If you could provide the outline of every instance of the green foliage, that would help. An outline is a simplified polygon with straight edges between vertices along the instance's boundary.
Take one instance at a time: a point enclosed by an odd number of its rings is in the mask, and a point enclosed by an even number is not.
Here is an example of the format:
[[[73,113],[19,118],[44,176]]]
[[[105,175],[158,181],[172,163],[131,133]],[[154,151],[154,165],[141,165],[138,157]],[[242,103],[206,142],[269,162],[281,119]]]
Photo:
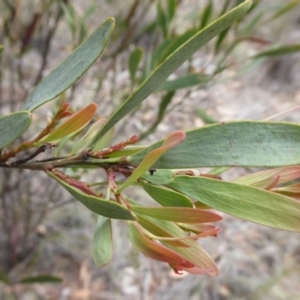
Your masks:
[[[112,257],[113,248],[112,241],[112,233],[111,220],[108,218],[102,216],[98,216],[97,224],[96,227],[93,239],[92,252],[95,263],[98,267],[101,267],[110,262],[110,261]]]
[[[40,82],[32,92],[26,101],[24,109],[29,111],[33,111],[42,105],[58,96],[76,82],[91,66],[101,54],[105,48],[113,31],[114,25],[114,18],[109,18],[83,43],[60,65],[55,69],[45,78]]]
[[[31,115],[29,112],[25,111],[21,111],[13,113],[0,117],[0,126],[1,130],[0,141],[0,149],[4,148],[6,146],[17,139],[20,136],[27,130],[31,123]]]
[[[213,224],[223,218],[211,208],[257,223],[285,230],[300,232],[300,202],[294,199],[300,194],[299,185],[288,182],[299,178],[299,170],[294,166],[300,164],[300,125],[291,123],[247,121],[219,123],[198,107],[199,116],[207,123],[213,124],[186,132],[180,131],[172,133],[165,139],[148,146],[136,146],[137,135],[117,144],[111,144],[115,125],[140,106],[152,93],[161,93],[156,119],[141,136],[142,138],[153,132],[163,119],[177,90],[198,88],[212,81],[215,76],[227,68],[227,59],[239,43],[254,39],[250,34],[260,23],[263,17],[261,12],[254,16],[258,2],[250,9],[252,1],[236,1],[237,5],[228,11],[232,1],[225,1],[220,15],[211,1],[207,1],[204,11],[198,14],[197,24],[177,34],[173,27],[179,3],[174,0],[156,3],[157,17],[153,26],[144,27],[142,32],[160,32],[163,40],[157,48],[148,50],[137,46],[128,56],[127,64],[132,87],[123,94],[127,99],[120,104],[110,117],[97,119],[89,128],[89,123],[97,112],[97,104],[92,103],[74,112],[65,101],[65,91],[74,84],[91,66],[102,53],[112,37],[115,19],[109,18],[84,41],[87,29],[86,22],[93,10],[89,8],[81,19],[71,4],[62,4],[61,8],[67,19],[74,46],[82,42],[66,60],[36,85],[26,102],[23,110],[0,117],[0,144],[1,152],[0,167],[43,171],[98,217],[93,240],[93,257],[96,265],[103,266],[111,260],[113,250],[111,219],[120,219],[127,223],[130,240],[135,248],[146,256],[168,263],[176,273],[184,271],[194,274],[208,274],[214,276],[219,273],[215,262],[195,240],[202,237],[217,236],[220,229]],[[31,112],[59,96],[61,103],[48,125],[31,140],[21,142],[15,147],[9,147],[31,124]],[[187,72],[172,80],[166,79],[186,62],[191,62],[193,55],[216,36],[213,46],[217,69],[212,75],[202,70],[195,71],[190,64]],[[228,182],[222,180],[219,176],[231,166],[282,167],[278,170],[259,172]],[[142,188],[156,203],[156,207],[142,206],[126,196],[126,189],[131,186]],[[259,57],[290,54],[300,50],[299,45],[295,44],[268,48],[249,58],[252,63]],[[107,176],[104,181],[88,183],[81,181],[81,170],[102,168]],[[120,45],[106,55],[114,60],[134,40],[133,29],[140,26],[133,26],[125,35]],[[24,278],[21,283],[48,282],[59,282],[55,276],[42,276]],[[54,142],[58,143],[58,152],[64,154],[41,160],[34,159],[38,154],[57,146]],[[280,17],[297,5],[294,1],[278,9],[270,21]],[[128,25],[135,10],[134,5],[123,23]],[[57,169],[61,168],[78,174],[76,179]],[[97,185],[106,186],[106,196],[96,191]],[[204,174],[194,169],[200,167],[214,168]],[[8,284],[10,279],[2,272],[0,280]],[[126,176],[121,182],[116,181],[116,173]],[[29,156],[25,151],[36,148]],[[99,90],[103,78],[98,78]],[[24,159],[15,159],[22,154]],[[248,24],[243,22],[246,15]]]

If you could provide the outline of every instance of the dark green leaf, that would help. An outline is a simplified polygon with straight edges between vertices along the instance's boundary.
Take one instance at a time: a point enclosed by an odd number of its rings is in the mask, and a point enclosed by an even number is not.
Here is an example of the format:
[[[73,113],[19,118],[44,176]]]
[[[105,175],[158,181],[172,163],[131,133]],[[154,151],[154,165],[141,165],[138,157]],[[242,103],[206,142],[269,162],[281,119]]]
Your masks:
[[[73,196],[89,209],[93,212],[99,215],[109,218],[118,219],[131,220],[135,220],[135,218],[131,212],[131,211],[119,204],[115,202],[106,200],[96,196],[90,195],[84,193],[78,189],[68,184],[56,176],[51,172],[47,172],[48,175],[56,180],[61,185]]]
[[[0,269],[0,282],[3,282],[7,284],[10,284],[10,281],[8,276]]]
[[[110,262],[112,255],[113,250],[112,239],[112,235],[111,220],[107,218],[102,216],[98,216],[98,219],[96,227],[93,238],[92,251],[95,264],[99,267],[101,267],[105,265]]]
[[[208,23],[208,22],[213,10],[213,4],[212,0],[209,0],[209,1],[203,13],[201,18],[201,22],[200,29],[204,28]]]
[[[158,2],[157,5],[157,21],[161,28],[163,33],[164,38],[167,38],[168,34],[168,19],[166,14],[163,9],[161,5],[161,2]]]
[[[99,132],[94,141],[94,144],[99,139],[112,127],[127,114],[140,104],[144,100],[163,82],[191,56],[199,49],[217,35],[224,30],[237,19],[244,15],[251,6],[251,0],[246,0],[244,3],[236,7],[206,27],[182,45],[158,66],[148,78],[144,82],[125,102],[111,117],[103,129]]]
[[[61,64],[39,83],[29,96],[24,106],[26,110],[32,111],[34,110],[43,104],[55,98],[76,82],[90,67],[102,53],[106,46],[112,33],[114,26],[114,18],[108,18],[101,26],[96,29],[88,39],[83,43]]]
[[[174,17],[176,12],[177,5],[177,1],[175,0],[168,0],[168,12],[167,10],[168,16],[168,22],[170,23]]]
[[[28,284],[35,283],[57,283],[62,282],[62,279],[58,277],[50,275],[41,275],[37,276],[27,277],[20,280],[20,283],[30,283]]]
[[[136,73],[138,69],[138,67],[143,55],[143,51],[142,48],[138,47],[137,48],[133,50],[130,54],[128,62],[128,66],[132,83],[134,86],[136,75]]]
[[[285,55],[293,53],[298,52],[300,51],[300,44],[296,44],[292,45],[280,46],[278,47],[265,50],[253,56],[253,58],[257,58],[265,56],[274,56]]]
[[[186,138],[183,143],[174,148],[167,151],[152,167],[157,168],[170,169],[183,168],[210,167],[241,166],[266,167],[273,167],[295,165],[300,164],[300,126],[295,124],[288,123],[243,121],[210,125],[194,130],[186,132]],[[137,153],[127,159],[137,165],[144,157],[148,153],[162,144],[162,140]]]
[[[32,122],[31,115],[28,111],[21,111],[13,113],[0,117],[0,149],[1,149],[12,142],[16,140],[21,134],[27,130],[31,123]]]

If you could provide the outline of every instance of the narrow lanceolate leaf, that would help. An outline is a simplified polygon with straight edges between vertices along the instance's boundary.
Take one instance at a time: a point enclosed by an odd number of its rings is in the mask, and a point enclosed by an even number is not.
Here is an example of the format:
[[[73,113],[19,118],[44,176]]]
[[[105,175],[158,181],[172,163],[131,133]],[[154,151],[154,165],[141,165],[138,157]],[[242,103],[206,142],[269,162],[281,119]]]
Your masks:
[[[271,18],[272,19],[270,20],[275,19],[283,15],[293,9],[300,4],[300,1],[298,0],[292,0],[290,1],[286,4],[285,1],[283,2],[285,5],[274,14]]]
[[[112,235],[111,220],[107,218],[102,216],[98,216],[98,219],[96,227],[93,238],[92,249],[93,258],[95,263],[98,267],[101,267],[110,262],[112,255],[113,250],[112,239]]]
[[[159,186],[147,183],[148,182],[141,181],[141,184],[146,192],[157,202],[163,206],[185,207],[193,207],[193,205],[189,198],[184,195],[172,190],[167,189],[161,186]]]
[[[26,283],[30,284],[35,283],[58,283],[62,281],[62,279],[58,277],[50,275],[41,275],[37,276],[27,277],[20,280],[20,283]]]
[[[73,196],[89,209],[93,212],[99,215],[109,218],[118,219],[131,220],[135,220],[135,218],[131,212],[126,208],[115,202],[106,200],[96,196],[90,195],[84,193],[78,189],[68,184],[64,181],[56,176],[51,172],[47,172],[48,175],[53,178],[69,192]]]
[[[32,120],[31,118],[31,114],[27,111],[21,111],[13,113],[0,117],[0,149],[1,149],[15,140],[24,132],[27,130],[30,125]]]
[[[58,140],[72,133],[73,133],[82,128],[90,122],[95,113],[97,109],[97,104],[93,103],[89,104],[89,105],[70,116],[68,119],[53,129],[53,131],[35,144],[40,145],[49,142]]]
[[[185,133],[182,131],[178,131],[171,134],[170,134],[160,147],[154,149],[149,153],[148,153],[132,174],[122,185],[118,190],[119,193],[132,184],[138,179],[143,176],[144,173],[151,168],[151,167],[165,152],[181,143],[185,138]]]
[[[148,218],[144,216],[143,217],[139,215],[138,218],[138,222],[141,226],[154,235],[159,237],[168,238],[173,238],[173,240],[168,240],[168,244],[180,247],[189,247],[187,244],[180,240],[181,238],[179,237],[174,238],[174,236],[169,233],[165,228],[155,221],[158,219]],[[186,237],[186,236],[182,236],[182,238],[187,238]]]
[[[252,2],[251,0],[247,0],[242,3],[200,31],[177,49],[160,64],[144,82],[125,102],[112,116],[102,130],[98,134],[94,142],[95,142],[100,138],[121,119],[136,107],[152,93],[163,82],[191,56],[199,49],[217,35],[228,27],[236,20],[245,14],[250,7]]]
[[[213,259],[209,255],[196,241],[190,240],[184,241],[190,246],[189,248],[177,247],[168,244],[168,247],[181,255],[186,259],[195,265],[195,266],[191,268],[187,267],[180,268],[183,270],[191,274],[199,275],[203,274],[207,274],[213,276],[218,275],[219,271],[217,266]],[[166,242],[162,241],[162,244],[166,245]]]
[[[200,223],[217,222],[223,219],[221,216],[213,212],[205,210],[194,208],[190,208],[168,207],[151,207],[131,206],[132,211],[147,216],[168,221],[178,222],[185,223]]]
[[[133,246],[136,250],[153,259],[161,261],[178,266],[192,267],[195,266],[188,261],[184,259],[181,255],[172,250],[171,250],[164,246],[154,242],[143,233],[141,229],[132,222],[128,222],[128,228],[129,238]]]
[[[168,81],[166,81],[159,86],[157,90],[160,91],[172,91],[176,90],[195,86],[200,84],[207,83],[211,78],[210,76],[206,75],[197,74],[193,73],[185,76],[180,77],[176,79]]]
[[[232,182],[241,184],[246,185],[248,185],[259,188],[265,188],[271,185],[272,185],[272,183],[276,181],[276,185],[277,185],[300,178],[300,167],[298,166],[292,166],[294,167],[289,167],[277,168],[254,173],[240,177],[236,179],[231,181]]]
[[[295,44],[291,45],[281,46],[265,50],[259,53],[252,57],[253,58],[257,58],[267,56],[274,56],[285,55],[293,53],[298,52],[300,51],[300,44]]]
[[[98,131],[103,127],[107,120],[105,119],[100,119],[96,121],[80,139],[77,143],[73,149],[71,153],[77,153],[85,149],[88,149],[90,144],[90,143]]]
[[[174,169],[185,168],[208,167],[242,166],[265,167],[273,167],[297,165],[300,164],[300,126],[292,123],[239,121],[210,125],[194,130],[186,132],[186,138],[183,143],[165,153],[161,157],[153,166],[153,168]],[[138,165],[146,155],[154,149],[162,145],[163,141],[160,141],[129,157],[127,160]]]
[[[134,85],[136,77],[136,73],[138,69],[138,67],[143,55],[143,51],[142,48],[138,47],[137,48],[133,50],[130,54],[128,62],[128,66],[130,74],[131,81],[133,85]]]
[[[293,198],[297,200],[299,200],[300,196],[300,183],[295,183],[297,184],[294,184],[282,187],[272,189],[273,192],[279,193],[285,195],[286,195]]]
[[[28,98],[25,104],[24,108],[30,111],[34,110],[43,104],[55,98],[71,86],[85,73],[101,54],[105,48],[111,36],[114,26],[114,18],[108,18],[101,26],[92,33],[90,37],[77,48],[75,50],[64,62],[55,69],[37,85]]]
[[[218,210],[246,220],[281,229],[300,232],[300,202],[288,197],[271,192],[243,185],[217,180],[200,177],[178,176],[168,186],[197,200]]]
[[[188,240],[186,239],[181,241],[189,246],[188,248],[184,247],[175,247],[166,241],[160,241],[165,245],[180,254],[196,266],[192,268],[181,268],[189,273],[196,274],[208,274],[214,276],[218,275],[218,269],[214,261],[208,254],[197,242],[193,240]],[[180,228],[172,222],[150,218],[148,216],[147,219],[154,220],[156,224],[167,230],[170,235],[177,237],[183,237],[187,234]]]
[[[156,172],[151,173],[149,172],[144,173],[142,177],[143,179],[149,182],[157,185],[161,185],[166,184],[170,182],[174,179],[174,175],[173,171],[170,170],[158,169],[154,171]]]

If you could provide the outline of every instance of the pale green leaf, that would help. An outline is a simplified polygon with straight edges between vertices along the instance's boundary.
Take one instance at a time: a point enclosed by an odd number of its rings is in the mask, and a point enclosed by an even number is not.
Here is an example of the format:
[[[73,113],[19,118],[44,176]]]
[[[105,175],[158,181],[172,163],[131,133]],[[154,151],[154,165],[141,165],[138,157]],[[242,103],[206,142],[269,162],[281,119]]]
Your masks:
[[[153,166],[153,168],[173,169],[180,168],[213,167],[238,166],[267,167],[273,167],[295,165],[300,164],[300,126],[292,123],[268,122],[242,121],[238,121],[205,126],[198,129],[186,132],[186,138],[183,143],[165,153],[160,158]],[[138,165],[148,153],[154,149],[162,145],[163,141],[160,141],[137,153],[128,158],[129,161]]]
[[[251,0],[247,0],[233,9],[199,32],[182,45],[159,65],[145,81],[125,102],[111,117],[105,126],[98,134],[94,141],[95,143],[99,139],[113,126],[136,107],[144,100],[163,82],[191,56],[200,48],[225,29],[236,20],[245,14],[250,7],[252,2]]]
[[[281,229],[300,232],[300,202],[288,197],[271,192],[251,187],[233,183],[201,177],[181,176],[177,176],[174,181],[168,184],[168,186],[211,207],[234,216],[257,223]]]
[[[105,265],[110,262],[112,255],[113,250],[112,239],[112,235],[111,220],[107,218],[102,216],[98,216],[97,224],[96,227],[93,238],[92,249],[93,258],[95,263],[98,267],[101,267]]]
[[[28,111],[21,111],[13,113],[0,117],[0,149],[1,149],[7,145],[14,141],[26,131],[32,122],[31,115]]]
[[[141,184],[147,193],[157,202],[163,206],[185,207],[193,207],[192,203],[189,198],[175,191],[167,189],[161,186],[154,185],[141,181]]]
[[[159,169],[152,173],[148,172],[147,172],[143,174],[142,178],[151,183],[159,185],[164,184],[166,184],[170,182],[174,179],[174,175],[172,171],[170,170]]]
[[[24,108],[30,111],[34,110],[43,104],[55,98],[76,82],[90,67],[96,60],[104,50],[110,38],[114,27],[114,18],[108,18],[101,26],[92,33],[90,37],[77,48],[76,48],[72,54],[68,56],[66,60],[55,69],[36,86],[26,101]]]
[[[130,177],[119,187],[118,192],[120,193],[126,188],[131,185],[143,175],[165,152],[170,149],[177,146],[179,144],[185,139],[185,133],[182,131],[178,131],[171,134],[170,134],[160,147],[154,149],[149,153],[148,153],[142,161],[132,173]]]

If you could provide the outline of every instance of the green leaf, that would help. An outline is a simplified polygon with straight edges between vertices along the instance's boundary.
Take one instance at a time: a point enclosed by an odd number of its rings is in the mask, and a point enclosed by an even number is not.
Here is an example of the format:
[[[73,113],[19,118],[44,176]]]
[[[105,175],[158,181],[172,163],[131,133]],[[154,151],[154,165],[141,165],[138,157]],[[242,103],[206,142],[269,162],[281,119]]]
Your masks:
[[[99,130],[103,127],[107,120],[103,118],[96,121],[88,130],[80,139],[77,143],[73,149],[71,153],[77,153],[85,149],[89,149],[89,145],[93,138]],[[108,145],[105,143],[103,148]],[[107,134],[111,132],[110,130]],[[100,142],[103,140],[101,139],[99,142]],[[104,136],[103,139],[105,138]]]
[[[22,279],[21,279],[19,283],[24,283],[28,284],[35,283],[57,283],[62,282],[62,279],[58,277],[50,275],[40,275],[38,276],[27,277]]]
[[[231,181],[232,182],[245,185],[249,185],[253,187],[260,188],[265,188],[273,184],[277,185],[291,181],[300,178],[300,166],[294,166],[288,167],[278,168],[257,172],[240,177]]]
[[[300,51],[300,44],[295,44],[293,45],[288,45],[271,48],[261,52],[252,57],[253,58],[257,58],[267,56],[274,56],[285,55],[293,53]]]
[[[293,9],[297,6],[299,5],[300,1],[298,0],[293,0],[291,1],[285,5],[279,10],[271,17],[271,20],[275,19],[279,17]]]
[[[157,169],[152,175],[148,172],[144,173],[142,177],[142,178],[151,183],[159,185],[164,184],[166,184],[170,182],[174,179],[174,175],[172,171],[170,170]]]
[[[31,115],[28,111],[21,111],[13,113],[0,117],[0,149],[1,149],[7,145],[14,141],[26,131],[32,122]]]
[[[66,60],[55,69],[39,83],[29,96],[24,107],[27,110],[32,111],[47,102],[53,99],[59,95],[72,85],[85,73],[101,54],[106,46],[112,33],[114,26],[114,18],[108,18],[101,26],[96,29],[88,39],[77,48],[75,50],[72,54],[68,56]]]
[[[130,76],[132,84],[133,85],[135,84],[136,74],[140,62],[143,56],[143,52],[142,48],[138,47],[134,49],[130,54],[128,62],[128,66],[130,74]]]
[[[193,207],[192,203],[189,198],[179,193],[172,190],[169,190],[163,187],[150,184],[143,181],[141,181],[141,184],[146,192],[157,202],[163,206],[184,207]]]
[[[0,58],[4,50],[4,46],[0,44]]]
[[[186,88],[195,86],[201,84],[206,83],[211,80],[211,77],[207,75],[203,75],[195,73],[191,74],[189,74],[185,76],[180,77],[174,80],[166,81],[159,86],[157,90],[158,91],[174,91],[174,90]]]
[[[200,27],[201,29],[205,27],[207,24],[212,13],[213,9],[213,4],[212,0],[210,0],[207,5],[202,15],[201,19],[201,23]]]
[[[99,139],[113,126],[136,107],[144,100],[163,82],[191,56],[199,49],[217,35],[224,30],[237,19],[244,15],[251,6],[251,0],[246,0],[244,3],[236,7],[199,32],[185,43],[183,44],[157,67],[144,82],[125,102],[111,117],[103,129],[98,134],[94,141],[95,143]]]
[[[160,26],[162,30],[164,38],[167,38],[168,34],[168,18],[161,5],[161,2],[157,2],[157,22]]]
[[[174,95],[175,95],[175,91],[171,91],[166,93],[165,94],[161,99],[156,119],[154,122],[145,132],[141,133],[139,139],[141,140],[146,137],[156,129],[159,124],[160,124],[164,117],[165,113],[166,110]]]
[[[59,178],[50,171],[46,173],[53,178],[69,192],[73,196],[78,200],[85,206],[93,212],[99,215],[109,218],[118,219],[131,220],[135,220],[135,218],[131,212],[131,211],[119,204],[115,202],[106,200],[96,196],[90,195],[84,193],[78,189],[68,184],[64,181]]]
[[[128,230],[129,238],[133,246],[136,250],[153,259],[165,262],[176,265],[190,265],[181,255],[175,252],[160,244],[154,242],[144,234],[140,227],[138,227],[132,222],[128,222]]]
[[[300,164],[300,126],[292,123],[268,122],[238,121],[205,126],[198,129],[186,132],[186,140],[175,148],[169,150],[163,155],[159,159],[152,167],[156,168],[170,169],[183,168],[210,167],[241,166],[266,167],[273,167],[295,165]],[[129,157],[127,160],[138,165],[148,153],[161,145],[163,141],[160,141]]]
[[[161,224],[156,222],[158,220],[156,219],[155,219],[143,216],[143,217],[139,215],[138,218],[138,223],[144,227],[142,228],[144,228],[154,235],[160,237],[174,238],[174,236],[169,233]],[[168,244],[180,247],[189,247],[188,245],[178,239],[179,240],[170,241],[172,240],[168,241],[167,240]],[[170,222],[168,222],[175,225],[176,227],[175,223]],[[165,223],[167,222],[169,221],[165,221]]]
[[[223,219],[222,217],[215,213],[210,211],[195,208],[171,207],[150,207],[134,206],[130,206],[131,210],[139,214],[162,220],[177,222],[186,223],[198,223],[217,222]],[[175,183],[173,186],[177,184]]]
[[[10,281],[8,276],[0,269],[0,282],[3,282],[7,284],[10,284]]]
[[[175,0],[168,0],[168,5],[167,9],[168,21],[170,23],[174,17],[176,12],[177,6],[177,1]]]
[[[138,179],[143,176],[143,174],[148,171],[147,170],[151,168],[151,167],[159,158],[161,156],[168,150],[173,147],[175,147],[182,142],[185,138],[185,133],[182,131],[178,131],[173,133],[165,140],[161,146],[155,149],[153,149],[150,153],[149,152],[127,180],[119,187],[118,191],[119,193],[123,191],[123,190],[131,185]]]
[[[47,142],[55,141],[67,136],[81,129],[89,123],[94,115],[97,109],[97,104],[93,103],[91,103],[84,108],[73,114],[66,120],[53,129],[50,133],[40,140],[35,143],[36,146],[43,144]]]
[[[172,39],[166,40],[161,44],[155,52],[154,54],[154,58],[155,66],[157,66],[164,61],[167,57],[173,53],[186,42],[195,35],[196,35],[198,31],[197,31],[196,27],[188,30],[182,34]]]
[[[196,108],[196,111],[200,119],[206,124],[214,124],[219,122],[211,116],[204,110],[200,108]]]
[[[112,239],[112,235],[111,220],[102,216],[98,216],[98,219],[96,227],[93,238],[92,251],[93,257],[95,264],[99,267],[101,267],[105,265],[110,262],[112,256],[113,248]]]
[[[281,229],[300,232],[300,202],[288,197],[267,191],[243,185],[217,180],[200,177],[177,176],[174,181],[168,184],[168,186],[182,193],[218,210],[240,218],[261,224]]]

